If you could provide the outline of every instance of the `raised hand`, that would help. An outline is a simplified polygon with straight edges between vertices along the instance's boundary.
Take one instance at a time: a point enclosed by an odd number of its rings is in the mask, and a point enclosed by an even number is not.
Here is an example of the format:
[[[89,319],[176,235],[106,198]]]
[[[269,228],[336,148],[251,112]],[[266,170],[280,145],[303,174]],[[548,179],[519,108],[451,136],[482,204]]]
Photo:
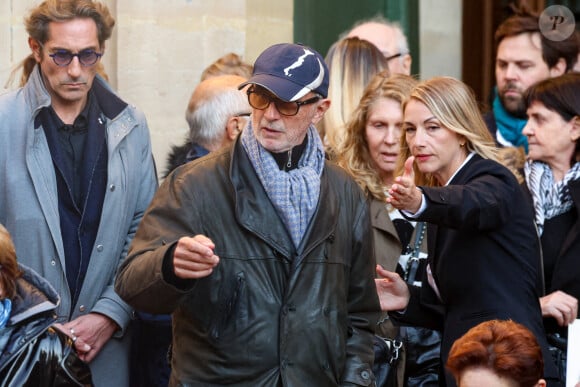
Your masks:
[[[396,177],[395,182],[388,191],[390,196],[387,198],[387,202],[397,209],[408,211],[415,214],[419,209],[421,207],[422,195],[421,191],[415,186],[415,175],[413,167],[414,160],[414,156],[410,156],[405,162],[403,175]]]
[[[196,279],[208,276],[212,273],[213,269],[219,262],[219,257],[213,254],[215,246],[211,239],[203,235],[197,235],[193,237],[184,237],[180,238],[174,252],[173,263],[175,275],[180,278],[187,279]]]

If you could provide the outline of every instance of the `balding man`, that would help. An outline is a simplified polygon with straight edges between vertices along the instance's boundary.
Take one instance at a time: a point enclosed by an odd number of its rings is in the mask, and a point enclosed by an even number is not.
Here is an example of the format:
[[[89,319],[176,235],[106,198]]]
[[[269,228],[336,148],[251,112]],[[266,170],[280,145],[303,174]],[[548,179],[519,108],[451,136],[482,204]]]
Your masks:
[[[399,73],[410,75],[411,71],[412,58],[410,54],[406,37],[398,23],[394,23],[389,21],[383,17],[379,16],[374,18],[357,22],[353,28],[347,33],[346,37],[357,37],[368,41],[375,45],[383,54],[387,58],[390,74]]]
[[[185,117],[190,129],[189,137],[183,146],[173,146],[168,159],[167,175],[180,165],[198,158],[229,144],[233,141],[245,125],[251,109],[248,103],[245,92],[238,90],[237,86],[246,81],[243,77],[235,75],[222,75],[209,78],[201,82],[192,93],[186,112]]]

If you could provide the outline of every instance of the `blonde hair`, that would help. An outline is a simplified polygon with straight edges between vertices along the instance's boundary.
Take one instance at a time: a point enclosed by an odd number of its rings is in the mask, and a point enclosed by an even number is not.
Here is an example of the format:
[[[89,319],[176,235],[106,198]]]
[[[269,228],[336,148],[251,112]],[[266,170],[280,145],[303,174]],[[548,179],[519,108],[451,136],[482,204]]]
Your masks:
[[[345,138],[338,150],[337,163],[350,173],[365,193],[379,200],[384,200],[384,184],[378,172],[370,154],[366,137],[366,127],[370,109],[377,101],[384,98],[393,100],[402,105],[417,82],[413,77],[401,74],[396,74],[389,76],[388,70],[384,70],[373,77],[365,89],[360,102],[352,114],[350,119],[346,126]]]
[[[435,77],[419,83],[412,91],[409,98],[403,107],[403,112],[409,100],[415,100],[424,104],[441,124],[445,128],[465,138],[465,147],[467,154],[474,152],[486,159],[497,160],[497,149],[494,140],[484,122],[472,90],[464,83],[452,77]],[[401,136],[400,151],[395,174],[400,175],[404,170],[404,163],[411,154],[404,135]],[[434,186],[439,185],[433,175],[421,173],[415,163],[414,167],[417,185],[425,185]]]
[[[317,127],[321,136],[325,141],[328,153],[332,156],[339,147],[344,138],[347,122],[358,104],[366,86],[372,77],[379,72],[388,68],[387,61],[379,49],[369,42],[355,37],[341,39],[331,46],[325,59],[329,70],[329,84],[328,97],[332,102]]]
[[[0,299],[8,298],[11,299],[16,295],[16,278],[20,277],[21,273],[18,267],[16,256],[15,248],[10,235],[6,228],[0,223],[0,288],[1,294]]]

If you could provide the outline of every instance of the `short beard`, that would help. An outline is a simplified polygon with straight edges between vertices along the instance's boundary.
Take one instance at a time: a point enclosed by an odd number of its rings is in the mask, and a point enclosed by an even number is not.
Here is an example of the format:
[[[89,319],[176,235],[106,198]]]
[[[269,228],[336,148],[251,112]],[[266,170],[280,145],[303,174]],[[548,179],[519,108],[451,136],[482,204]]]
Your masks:
[[[517,98],[511,97],[506,98],[503,94],[500,93],[499,97],[502,105],[507,112],[513,116],[519,118],[523,118],[523,119],[527,118],[526,107],[522,96]]]

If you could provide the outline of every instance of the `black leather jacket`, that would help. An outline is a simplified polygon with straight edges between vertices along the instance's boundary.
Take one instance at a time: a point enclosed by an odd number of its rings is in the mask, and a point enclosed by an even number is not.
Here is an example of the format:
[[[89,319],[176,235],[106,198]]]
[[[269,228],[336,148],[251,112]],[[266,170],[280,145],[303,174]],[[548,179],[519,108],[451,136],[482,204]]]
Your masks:
[[[71,347],[72,342],[68,340],[66,335],[50,327],[56,320],[55,310],[59,302],[59,296],[49,283],[33,271],[25,266],[19,265],[23,275],[16,280],[17,294],[12,301],[13,308],[10,319],[5,327],[0,329],[0,386],[33,386],[37,387],[76,386],[92,386],[90,370],[87,364],[79,359]]]
[[[171,386],[213,386],[229,384],[240,386],[299,386],[374,385],[371,367],[373,359],[373,330],[380,310],[374,282],[374,262],[368,209],[363,192],[339,167],[327,162],[322,175],[319,205],[300,248],[296,250],[238,140],[230,150],[224,150],[187,164],[168,177],[154,198],[138,229],[127,259],[121,268],[116,283],[116,291],[134,308],[154,313],[173,313],[173,353]],[[204,234],[213,240],[220,262],[211,275],[196,281],[176,281],[162,276],[164,257],[180,237]]]

